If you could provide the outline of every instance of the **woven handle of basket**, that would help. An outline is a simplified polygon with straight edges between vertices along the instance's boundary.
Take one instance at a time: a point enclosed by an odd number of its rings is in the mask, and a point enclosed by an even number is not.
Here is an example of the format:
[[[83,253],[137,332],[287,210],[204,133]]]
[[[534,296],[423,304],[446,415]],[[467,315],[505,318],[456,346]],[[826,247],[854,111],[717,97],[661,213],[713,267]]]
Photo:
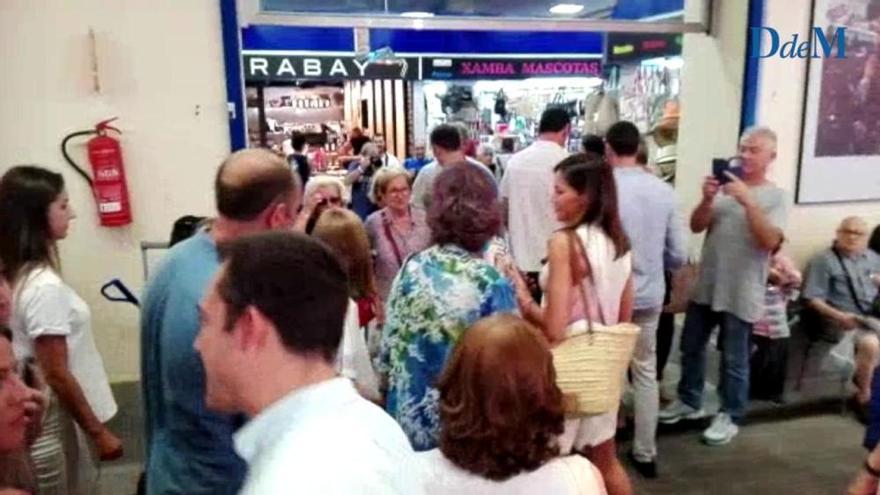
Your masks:
[[[595,287],[593,275],[593,270],[585,247],[581,239],[573,228],[569,232],[571,269],[573,274],[575,273],[577,264],[577,257],[579,253],[583,253],[583,257],[586,263],[587,271],[587,276],[591,286]],[[593,333],[593,329],[592,320],[589,313],[589,302],[582,281],[574,281],[577,287],[580,295],[584,313],[588,328],[589,333]],[[601,303],[597,297],[596,302],[600,320],[604,324],[604,314],[601,307]]]

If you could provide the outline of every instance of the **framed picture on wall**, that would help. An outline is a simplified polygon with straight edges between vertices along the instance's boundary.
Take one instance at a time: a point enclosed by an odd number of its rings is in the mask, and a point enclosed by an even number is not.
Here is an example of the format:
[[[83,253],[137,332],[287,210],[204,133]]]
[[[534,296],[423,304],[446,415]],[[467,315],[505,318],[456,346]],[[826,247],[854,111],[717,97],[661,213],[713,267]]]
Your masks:
[[[835,43],[826,58],[814,33],[810,32],[812,42],[821,58],[808,58],[797,196],[797,203],[820,203],[880,200],[880,0],[813,0],[812,26],[823,29],[826,40]],[[845,41],[845,57],[839,57],[838,44]],[[844,40],[835,39],[841,27],[845,28]],[[780,44],[790,40],[781,39]]]

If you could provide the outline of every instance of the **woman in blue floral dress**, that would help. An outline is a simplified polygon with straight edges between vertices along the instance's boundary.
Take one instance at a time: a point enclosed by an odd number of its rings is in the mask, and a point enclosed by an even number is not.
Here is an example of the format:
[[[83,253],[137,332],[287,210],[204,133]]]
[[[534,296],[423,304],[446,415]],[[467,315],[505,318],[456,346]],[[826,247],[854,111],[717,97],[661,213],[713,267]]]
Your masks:
[[[509,280],[481,258],[487,242],[499,233],[501,222],[495,187],[483,172],[472,165],[463,163],[451,166],[436,179],[428,220],[432,233],[432,246],[405,261],[392,286],[387,305],[387,314],[378,366],[387,379],[386,411],[397,420],[417,451],[430,450],[437,446],[439,433],[438,394],[435,384],[456,344],[466,330],[479,319],[498,313],[516,311],[515,292]]]

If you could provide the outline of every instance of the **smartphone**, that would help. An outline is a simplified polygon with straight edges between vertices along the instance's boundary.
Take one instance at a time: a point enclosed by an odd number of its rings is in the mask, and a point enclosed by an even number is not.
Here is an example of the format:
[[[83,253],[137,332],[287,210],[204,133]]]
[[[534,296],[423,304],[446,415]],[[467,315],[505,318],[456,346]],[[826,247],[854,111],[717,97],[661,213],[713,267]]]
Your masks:
[[[726,171],[741,179],[743,175],[742,162],[741,158],[737,157],[733,157],[728,159],[716,158],[712,160],[712,174],[721,185],[728,184],[732,180],[727,176]]]

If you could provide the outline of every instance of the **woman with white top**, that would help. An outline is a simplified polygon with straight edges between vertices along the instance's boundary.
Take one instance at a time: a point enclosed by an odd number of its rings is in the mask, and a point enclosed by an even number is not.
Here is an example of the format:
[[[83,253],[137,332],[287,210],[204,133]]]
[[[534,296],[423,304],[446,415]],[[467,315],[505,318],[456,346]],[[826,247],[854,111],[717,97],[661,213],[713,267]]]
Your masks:
[[[542,493],[558,495],[605,495],[605,488],[598,470],[583,456],[559,457],[558,438],[564,428],[562,394],[555,382],[555,373],[547,340],[540,332],[518,317],[502,314],[481,320],[465,333],[439,380],[441,433],[439,449],[418,454],[427,493],[434,495],[528,495]]]
[[[40,494],[83,494],[96,492],[97,460],[112,460],[122,456],[122,442],[104,425],[118,411],[102,361],[94,342],[88,305],[61,279],[57,243],[67,236],[70,221],[74,217],[61,175],[39,167],[17,166],[8,170],[0,180],[0,258],[11,280],[13,289],[13,311],[10,325],[14,335],[13,350],[17,360],[35,359],[51,391],[41,437],[34,443],[31,452],[36,468]]]
[[[554,233],[548,243],[548,261],[541,273],[541,285],[545,292],[542,307],[535,303],[527,286],[513,269],[508,272],[516,280],[518,304],[525,318],[542,329],[552,344],[564,340],[569,325],[585,318],[606,325],[631,321],[633,302],[632,264],[629,242],[618,215],[616,187],[611,167],[600,158],[586,154],[574,154],[556,165],[553,204],[557,220],[566,227]],[[617,458],[614,439],[617,421],[617,407],[605,414],[567,421],[565,433],[560,441],[564,453],[570,449],[587,456],[600,469],[610,495],[628,495],[633,492],[628,476]],[[583,290],[589,307],[583,308],[581,292]]]

